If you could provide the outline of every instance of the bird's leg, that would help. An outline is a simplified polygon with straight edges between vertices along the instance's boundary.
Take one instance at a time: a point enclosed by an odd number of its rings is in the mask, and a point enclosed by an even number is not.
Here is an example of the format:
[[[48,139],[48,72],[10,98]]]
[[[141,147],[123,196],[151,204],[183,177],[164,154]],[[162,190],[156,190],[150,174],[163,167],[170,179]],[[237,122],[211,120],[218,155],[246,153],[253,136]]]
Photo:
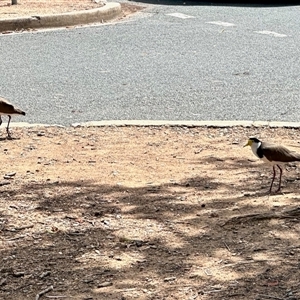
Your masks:
[[[271,183],[270,190],[269,188],[269,193],[271,193],[272,188],[275,177],[276,176],[275,165],[273,165],[273,177]]]
[[[278,165],[276,166],[279,168],[280,172],[279,182],[279,186],[277,190],[276,191],[277,194],[281,189],[281,182],[282,172],[282,168]]]
[[[8,114],[8,119],[9,117],[8,122],[6,129],[8,137],[8,138],[12,138],[11,137],[9,130],[9,126],[11,118],[10,114],[9,116]]]

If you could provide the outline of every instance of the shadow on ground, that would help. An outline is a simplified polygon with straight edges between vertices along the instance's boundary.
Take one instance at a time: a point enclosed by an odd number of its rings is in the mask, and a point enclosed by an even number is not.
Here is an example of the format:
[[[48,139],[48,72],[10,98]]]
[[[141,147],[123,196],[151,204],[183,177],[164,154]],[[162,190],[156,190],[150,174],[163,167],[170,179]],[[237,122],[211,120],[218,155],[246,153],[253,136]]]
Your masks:
[[[144,299],[209,299],[213,295],[214,299],[265,299],[259,295],[297,300],[300,295],[299,284],[299,261],[300,249],[298,236],[290,233],[298,228],[298,217],[287,219],[248,220],[224,225],[232,216],[270,211],[263,203],[255,204],[262,197],[266,197],[264,193],[257,193],[254,185],[248,198],[253,204],[243,203],[246,197],[241,194],[245,187],[240,183],[232,189],[232,185],[220,182],[218,178],[196,177],[169,184],[136,188],[114,185],[100,185],[87,181],[44,183],[34,183],[2,191],[2,197],[11,202],[10,209],[18,212],[13,222],[9,212],[1,214],[1,250],[0,291],[1,299],[22,299],[34,296],[48,287],[53,287],[48,296],[64,296],[76,299],[130,299],[135,298]],[[22,195],[26,200],[18,206],[15,201]],[[230,194],[217,192],[221,185],[223,190],[232,190]],[[251,183],[257,180],[257,176],[252,174]],[[231,171],[235,164],[230,164],[227,171]],[[283,298],[293,294],[294,298]]]
[[[267,192],[270,182],[270,167],[253,160],[252,154],[241,147],[246,136],[250,136],[253,129],[237,128],[224,129],[196,128],[111,128],[48,129],[31,131],[23,129],[17,134],[23,138],[13,143],[2,142],[3,154],[2,173],[12,170],[16,171],[15,179],[8,179],[11,184],[0,186],[0,298],[10,300],[42,298],[91,299],[217,299],[300,299],[299,270],[300,253],[299,232],[299,185],[297,168],[292,167],[284,173],[283,194],[269,196]],[[279,129],[260,129],[261,135],[287,142],[299,140],[298,131]]]

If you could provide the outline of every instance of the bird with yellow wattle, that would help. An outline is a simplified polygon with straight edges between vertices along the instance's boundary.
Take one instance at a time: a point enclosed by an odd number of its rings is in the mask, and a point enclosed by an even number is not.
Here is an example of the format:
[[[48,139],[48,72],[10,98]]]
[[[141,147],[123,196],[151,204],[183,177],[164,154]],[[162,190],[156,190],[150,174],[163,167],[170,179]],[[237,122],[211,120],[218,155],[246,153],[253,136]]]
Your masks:
[[[275,166],[277,166],[280,172],[279,183],[278,190],[277,188],[276,193],[281,190],[281,186],[282,170],[281,165],[291,162],[300,161],[300,154],[292,151],[281,145],[273,144],[261,141],[254,137],[250,137],[247,144],[243,147],[250,146],[254,155],[261,159],[265,162],[273,166],[273,177],[271,183],[270,190],[269,188],[269,193],[271,193],[273,184],[276,174]]]

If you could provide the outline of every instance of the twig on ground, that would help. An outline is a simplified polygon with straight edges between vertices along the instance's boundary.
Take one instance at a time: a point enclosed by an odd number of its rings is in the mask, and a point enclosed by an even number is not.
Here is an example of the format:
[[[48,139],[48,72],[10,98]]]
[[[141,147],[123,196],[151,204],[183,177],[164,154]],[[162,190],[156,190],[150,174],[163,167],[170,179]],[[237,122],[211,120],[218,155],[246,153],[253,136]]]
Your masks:
[[[46,296],[48,295],[44,296],[47,298],[56,299],[63,298],[67,298],[68,296],[61,295],[53,296]]]
[[[64,234],[67,234],[65,235],[74,236],[81,236],[86,235],[82,232],[68,232]]]
[[[40,297],[46,293],[52,290],[53,290],[53,286],[51,286],[49,287],[37,294],[35,300],[39,300]]]
[[[251,260],[249,261],[242,261],[235,263],[231,264],[227,264],[220,267],[219,269],[222,269],[226,267],[231,267],[233,266],[245,264],[258,263],[269,261],[270,260]]]
[[[291,209],[283,212],[282,214],[287,215],[290,217],[296,217],[300,216],[300,207],[296,207],[296,208]]]
[[[19,271],[21,272],[13,272],[13,276],[16,277],[21,277],[25,275],[25,272]]]
[[[252,220],[258,220],[275,219],[288,218],[292,218],[299,217],[300,215],[300,207],[298,207],[287,211],[285,211],[278,213],[267,213],[259,214],[259,213],[244,215],[232,217],[232,218],[228,220],[224,223],[220,225],[222,227],[230,223],[235,223],[240,222],[243,220],[251,219]]]
[[[203,291],[204,294],[208,294],[220,292],[223,291],[221,289],[217,289],[215,290]]]
[[[258,294],[259,297],[261,297],[269,299],[284,300],[284,298],[281,298],[273,296],[262,294]]]
[[[231,251],[229,247],[225,241],[223,241],[223,243],[229,252],[231,252]]]
[[[26,236],[24,235],[20,235],[9,239],[4,240],[6,241],[11,241],[24,238]]]
[[[15,228],[15,230],[20,230],[32,228],[35,226],[32,224],[30,225],[26,225],[19,227]]]
[[[51,274],[51,272],[50,271],[47,271],[43,272],[40,276],[41,280],[42,279],[47,276]]]
[[[19,231],[24,229],[33,228],[34,226],[32,223],[31,225],[27,225],[20,227],[11,228],[7,228],[4,230],[14,232],[16,231]]]
[[[128,292],[136,290],[138,288],[127,288],[125,289],[119,290],[123,292]]]

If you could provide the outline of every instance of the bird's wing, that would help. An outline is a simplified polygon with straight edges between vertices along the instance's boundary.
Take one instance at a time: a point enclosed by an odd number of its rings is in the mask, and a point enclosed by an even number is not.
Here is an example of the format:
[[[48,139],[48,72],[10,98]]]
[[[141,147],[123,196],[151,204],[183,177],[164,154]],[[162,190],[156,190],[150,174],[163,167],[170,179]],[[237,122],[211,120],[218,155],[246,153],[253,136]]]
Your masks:
[[[2,97],[0,97],[0,103],[3,104],[11,104],[8,100]]]
[[[268,160],[273,161],[289,162],[296,161],[300,161],[300,154],[299,154],[295,152],[291,151],[283,146],[279,145],[268,144],[264,143],[263,146],[263,154]]]
[[[25,114],[22,111],[14,107],[14,105],[9,102],[9,101],[5,99],[0,97],[0,113],[5,114]]]

